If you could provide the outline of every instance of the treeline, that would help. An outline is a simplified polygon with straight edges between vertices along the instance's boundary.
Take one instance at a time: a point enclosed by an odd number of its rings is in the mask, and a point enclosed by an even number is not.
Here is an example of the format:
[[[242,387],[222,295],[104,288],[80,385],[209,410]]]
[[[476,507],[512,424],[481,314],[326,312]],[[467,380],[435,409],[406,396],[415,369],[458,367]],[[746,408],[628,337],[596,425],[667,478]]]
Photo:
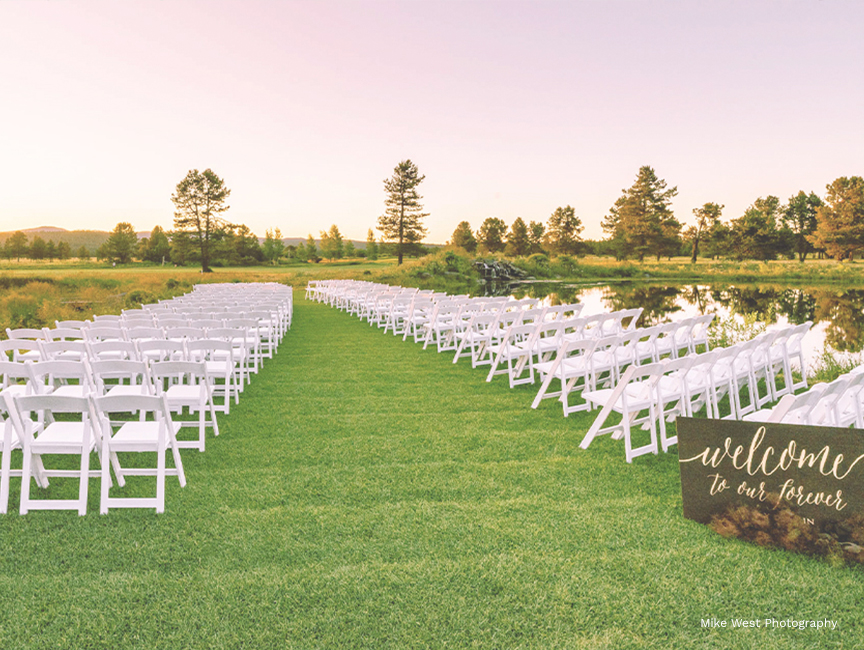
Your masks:
[[[46,240],[39,235],[34,235],[32,242],[24,232],[16,231],[9,236],[0,250],[0,254],[5,259],[15,259],[19,260],[23,257],[35,260],[66,260],[75,256],[81,259],[88,259],[92,256],[85,245],[74,251],[69,243],[63,240],[56,242],[50,238]]]
[[[518,218],[509,226],[501,219],[488,217],[475,232],[466,220],[457,226],[448,244],[473,253],[499,253],[515,257],[540,253],[613,255],[618,260],[689,256],[694,263],[699,257],[768,260],[781,258],[805,260],[809,254],[843,260],[864,252],[864,179],[858,176],[838,178],[827,186],[824,198],[812,192],[800,191],[783,202],[777,196],[758,197],[741,216],[723,221],[723,205],[711,201],[693,210],[695,224],[684,227],[671,210],[671,199],[677,195],[677,187],[668,188],[650,166],[640,168],[635,184],[623,192],[601,223],[607,238],[598,241],[582,240],[582,222],[571,206],[557,208],[545,223]]]

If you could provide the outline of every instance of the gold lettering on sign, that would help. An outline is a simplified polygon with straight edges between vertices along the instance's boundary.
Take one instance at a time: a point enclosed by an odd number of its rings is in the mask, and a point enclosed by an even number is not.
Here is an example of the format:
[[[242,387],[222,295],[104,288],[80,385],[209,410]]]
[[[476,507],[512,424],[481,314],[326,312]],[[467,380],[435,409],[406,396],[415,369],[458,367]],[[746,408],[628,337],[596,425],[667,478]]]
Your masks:
[[[800,469],[806,467],[813,468],[818,464],[818,471],[824,476],[832,476],[839,480],[845,479],[856,465],[864,458],[864,454],[858,456],[843,470],[844,455],[839,453],[832,457],[830,446],[826,445],[818,452],[809,452],[803,447],[799,449],[796,441],[792,439],[777,457],[775,447],[769,446],[760,451],[765,435],[765,427],[761,426],[753,435],[745,458],[741,458],[745,448],[740,445],[732,449],[732,439],[727,436],[722,447],[707,447],[700,453],[690,458],[681,458],[680,463],[700,462],[704,466],[718,467],[725,459],[729,459],[735,469],[745,471],[750,475],[770,476],[779,470],[785,471],[795,464]]]

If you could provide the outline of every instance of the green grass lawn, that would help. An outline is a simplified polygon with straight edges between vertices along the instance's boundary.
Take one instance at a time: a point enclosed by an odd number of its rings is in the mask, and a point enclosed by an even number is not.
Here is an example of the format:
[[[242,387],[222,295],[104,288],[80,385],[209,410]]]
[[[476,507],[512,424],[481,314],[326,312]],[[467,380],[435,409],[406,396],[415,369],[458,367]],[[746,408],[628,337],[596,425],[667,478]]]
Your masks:
[[[276,355],[253,381],[204,453],[183,451],[189,485],[183,490],[169,477],[166,514],[122,509],[98,515],[98,481],[91,481],[90,513],[81,518],[69,511],[0,516],[0,648],[688,648],[864,648],[864,573],[804,557],[723,539],[704,526],[683,518],[676,454],[624,461],[623,443],[603,437],[585,451],[577,447],[593,416],[582,414],[565,419],[554,399],[532,412],[533,386],[510,390],[504,376],[485,384],[485,373],[392,336],[333,309],[297,299],[294,324]],[[832,619],[840,623],[836,631],[772,629],[702,629],[700,618]],[[13,479],[12,506],[17,509],[18,481]]]

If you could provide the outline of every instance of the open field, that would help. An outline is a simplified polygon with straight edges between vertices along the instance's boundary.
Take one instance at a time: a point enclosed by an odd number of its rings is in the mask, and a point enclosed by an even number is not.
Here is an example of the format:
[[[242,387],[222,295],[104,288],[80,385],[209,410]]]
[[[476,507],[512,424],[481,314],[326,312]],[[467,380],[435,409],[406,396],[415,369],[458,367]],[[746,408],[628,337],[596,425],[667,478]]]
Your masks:
[[[93,481],[88,516],[46,511],[0,517],[0,647],[5,648],[685,648],[848,648],[864,646],[860,607],[864,594],[861,571],[725,539],[683,517],[676,454],[624,462],[622,443],[600,438],[587,452],[577,447],[592,418],[585,413],[565,419],[553,399],[531,411],[532,387],[510,390],[502,377],[490,385],[466,361],[453,367],[450,357],[404,342],[325,306],[304,302],[297,291],[294,325],[276,356],[254,380],[204,453],[183,452],[189,486],[168,482],[166,514],[121,510],[98,516],[98,485]],[[834,619],[838,630],[702,629],[700,619],[713,618]]]

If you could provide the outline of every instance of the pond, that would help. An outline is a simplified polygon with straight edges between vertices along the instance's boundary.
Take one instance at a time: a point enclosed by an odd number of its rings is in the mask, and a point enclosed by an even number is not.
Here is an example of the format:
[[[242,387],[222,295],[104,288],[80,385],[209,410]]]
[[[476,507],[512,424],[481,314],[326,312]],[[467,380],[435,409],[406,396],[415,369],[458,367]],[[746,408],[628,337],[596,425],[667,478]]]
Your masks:
[[[639,307],[644,309],[639,325],[643,327],[712,312],[725,319],[732,315],[751,314],[769,326],[781,326],[812,321],[814,325],[804,342],[809,360],[819,355],[823,349],[838,352],[845,356],[860,352],[864,346],[864,290],[835,286],[732,285],[727,283],[676,285],[653,283],[623,282],[608,284],[532,283],[511,284],[507,292],[514,296],[540,298],[547,303],[582,302],[585,314]]]

